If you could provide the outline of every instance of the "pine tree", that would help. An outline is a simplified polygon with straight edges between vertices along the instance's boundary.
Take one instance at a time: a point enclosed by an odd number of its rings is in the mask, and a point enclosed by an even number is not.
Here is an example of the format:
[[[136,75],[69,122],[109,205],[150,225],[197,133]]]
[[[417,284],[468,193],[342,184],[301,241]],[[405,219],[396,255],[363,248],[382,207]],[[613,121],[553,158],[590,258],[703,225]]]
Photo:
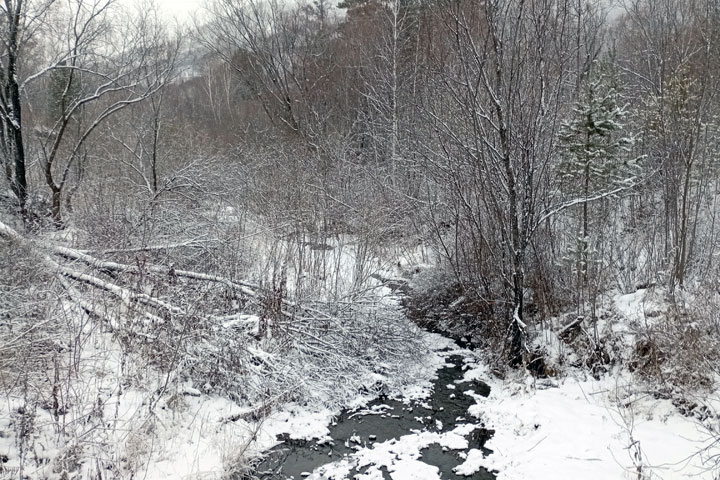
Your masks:
[[[623,134],[623,121],[626,116],[626,110],[622,104],[617,77],[611,66],[606,64],[597,64],[595,73],[583,88],[581,100],[576,104],[572,118],[562,126],[560,137],[565,152],[557,170],[561,177],[561,184],[566,193],[580,200],[581,216],[576,248],[573,252],[577,263],[579,307],[581,303],[582,293],[587,285],[589,257],[591,253],[590,240],[590,199],[609,191],[633,177],[636,166],[634,161],[627,161],[626,155],[633,143],[632,137]]]

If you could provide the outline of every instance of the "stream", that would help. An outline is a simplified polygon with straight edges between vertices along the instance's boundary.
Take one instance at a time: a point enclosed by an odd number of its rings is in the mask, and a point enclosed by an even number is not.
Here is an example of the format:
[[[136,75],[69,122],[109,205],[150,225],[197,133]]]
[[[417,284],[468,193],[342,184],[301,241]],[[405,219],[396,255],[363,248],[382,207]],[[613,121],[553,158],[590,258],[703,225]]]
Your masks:
[[[420,478],[433,471],[442,479],[458,479],[487,480],[497,478],[490,472],[483,470],[468,476],[457,475],[453,469],[463,463],[464,457],[469,449],[480,449],[486,454],[491,452],[483,447],[493,432],[485,429],[476,420],[468,416],[468,408],[476,403],[474,396],[488,396],[490,389],[486,384],[477,381],[463,382],[464,363],[462,355],[452,355],[446,358],[446,366],[438,370],[431,398],[408,403],[383,397],[378,398],[359,410],[343,411],[329,427],[331,440],[291,440],[286,436],[280,439],[282,443],[269,451],[255,473],[262,480],[314,479],[402,480]]]

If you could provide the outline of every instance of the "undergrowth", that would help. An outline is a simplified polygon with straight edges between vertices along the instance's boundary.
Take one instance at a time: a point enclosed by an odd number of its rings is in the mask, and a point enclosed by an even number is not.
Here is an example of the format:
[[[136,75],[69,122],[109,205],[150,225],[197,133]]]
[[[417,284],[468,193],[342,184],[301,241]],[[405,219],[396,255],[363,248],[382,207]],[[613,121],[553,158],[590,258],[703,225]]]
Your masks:
[[[571,312],[548,318],[529,314],[527,348],[522,367],[531,375],[540,378],[574,375],[588,375],[597,379],[623,371],[631,372],[638,381],[638,387],[659,398],[671,399],[682,413],[706,419],[711,409],[701,400],[716,391],[720,372],[720,294],[709,288],[700,287],[678,291],[671,296],[666,289],[655,286],[634,292],[639,299],[634,312],[624,311],[613,299],[622,297],[618,294],[607,294],[608,300],[595,310],[595,316],[584,317]],[[496,375],[504,378],[509,368],[507,361],[507,323],[506,314],[485,299],[473,297],[472,290],[464,287],[441,269],[424,269],[409,273],[409,284],[413,287],[403,303],[408,315],[424,327],[464,340],[484,355]]]

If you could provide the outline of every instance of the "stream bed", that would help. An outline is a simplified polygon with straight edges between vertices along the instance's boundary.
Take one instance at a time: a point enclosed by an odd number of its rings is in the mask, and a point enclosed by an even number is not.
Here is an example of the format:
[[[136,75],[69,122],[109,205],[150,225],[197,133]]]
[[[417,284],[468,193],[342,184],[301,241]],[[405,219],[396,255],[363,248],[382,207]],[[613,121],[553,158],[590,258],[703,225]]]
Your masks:
[[[496,478],[494,474],[483,469],[470,475],[457,475],[453,469],[462,464],[469,449],[480,449],[486,454],[491,453],[483,446],[493,433],[468,415],[468,408],[476,403],[475,396],[488,396],[490,389],[486,384],[477,381],[463,382],[464,363],[462,355],[452,355],[446,358],[446,366],[438,370],[431,397],[422,400],[406,403],[381,396],[361,409],[342,412],[329,427],[331,440],[293,440],[285,436],[279,445],[269,451],[255,473],[262,480],[308,479],[313,480],[339,480],[344,478],[362,480],[400,480],[431,477],[446,479],[488,480]]]

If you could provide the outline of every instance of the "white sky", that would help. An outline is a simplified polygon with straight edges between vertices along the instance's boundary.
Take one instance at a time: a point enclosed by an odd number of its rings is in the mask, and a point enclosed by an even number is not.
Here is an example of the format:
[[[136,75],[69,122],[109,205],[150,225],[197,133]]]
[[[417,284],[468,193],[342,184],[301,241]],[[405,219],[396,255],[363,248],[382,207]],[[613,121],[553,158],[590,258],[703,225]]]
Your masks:
[[[154,0],[159,7],[163,15],[164,19],[170,21],[175,18],[183,23],[190,21],[194,13],[202,13],[203,7],[209,4],[211,0]],[[129,5],[146,3],[141,0],[120,0],[120,2]]]
[[[170,17],[177,17],[179,20],[184,21],[190,18],[192,14],[201,10],[203,6],[209,2],[205,0],[156,0],[163,11]]]

